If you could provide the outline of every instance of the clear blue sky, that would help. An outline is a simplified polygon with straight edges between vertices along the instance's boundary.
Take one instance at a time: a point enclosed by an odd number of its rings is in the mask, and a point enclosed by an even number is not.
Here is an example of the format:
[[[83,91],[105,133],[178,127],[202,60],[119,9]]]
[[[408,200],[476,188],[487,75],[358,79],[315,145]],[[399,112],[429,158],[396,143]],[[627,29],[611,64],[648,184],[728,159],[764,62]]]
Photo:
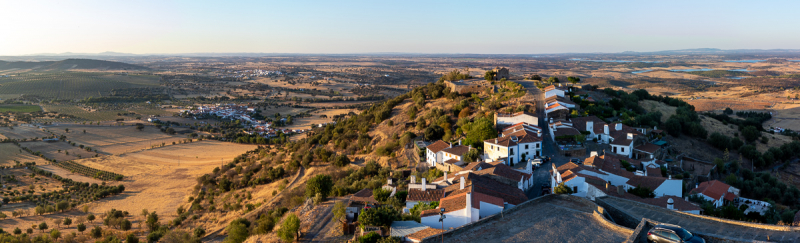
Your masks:
[[[744,49],[800,49],[800,1],[435,1],[246,1],[103,1],[0,1],[0,55],[15,55],[64,52],[93,53],[108,51],[132,53],[257,52],[274,53],[358,53],[381,52],[521,54],[545,53],[646,51],[699,48]]]

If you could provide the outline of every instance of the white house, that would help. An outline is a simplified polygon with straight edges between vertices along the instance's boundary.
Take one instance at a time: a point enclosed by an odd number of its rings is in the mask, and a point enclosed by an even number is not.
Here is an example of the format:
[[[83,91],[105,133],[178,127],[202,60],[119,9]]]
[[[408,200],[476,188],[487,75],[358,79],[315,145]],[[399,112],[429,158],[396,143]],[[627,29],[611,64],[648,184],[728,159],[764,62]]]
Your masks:
[[[503,160],[506,165],[512,165],[516,163],[524,162],[537,156],[542,156],[542,143],[543,139],[541,129],[537,127],[527,125],[523,123],[505,129],[499,138],[489,139],[484,141],[484,157],[492,161]]]
[[[736,198],[738,198],[739,193],[739,189],[736,188],[717,180],[713,180],[700,183],[700,184],[689,193],[698,195],[702,197],[706,200],[711,201],[715,207],[720,207],[726,204],[724,202],[734,202]]]
[[[548,107],[555,104],[559,104],[563,106],[568,108],[573,109],[577,107],[577,104],[565,97],[564,97],[556,95],[548,97],[547,97],[544,102],[545,102],[545,107]]]
[[[567,111],[570,109],[565,106],[559,103],[553,103],[552,105],[546,106],[545,111],[545,115],[546,117],[550,117],[549,114],[553,112],[561,110],[563,111]]]
[[[604,129],[606,125],[604,121],[595,116],[588,116],[584,117],[579,117],[571,118],[572,126],[582,132],[588,132],[590,133],[585,137],[589,140],[591,140],[599,137],[599,135],[604,133]]]
[[[546,87],[545,86],[544,92],[545,90],[545,98],[556,96],[565,97],[565,93],[569,91],[567,87],[551,85]]]
[[[633,152],[633,142],[634,144],[633,137],[633,133],[627,133],[625,138],[621,137],[616,138],[610,143],[613,153],[624,156],[630,158]]]
[[[635,161],[613,154],[597,155],[596,152],[592,152],[592,156],[586,159],[582,165],[578,165],[570,162],[557,168],[554,166],[551,170],[551,185],[554,189],[559,183],[563,183],[577,192],[576,195],[592,198],[597,195],[591,192],[589,184],[602,185],[606,183],[615,186],[622,186],[622,189],[626,190],[637,187],[645,187],[653,191],[656,197],[669,196],[682,197],[682,181],[677,179],[651,176],[638,175],[629,171],[622,167],[622,160],[626,160],[633,165],[642,163]]]
[[[426,160],[429,165],[433,167],[434,166],[438,163],[444,162],[443,161],[443,160],[440,153],[439,152],[447,148],[451,148],[451,145],[441,140],[439,140],[431,144],[426,147]]]

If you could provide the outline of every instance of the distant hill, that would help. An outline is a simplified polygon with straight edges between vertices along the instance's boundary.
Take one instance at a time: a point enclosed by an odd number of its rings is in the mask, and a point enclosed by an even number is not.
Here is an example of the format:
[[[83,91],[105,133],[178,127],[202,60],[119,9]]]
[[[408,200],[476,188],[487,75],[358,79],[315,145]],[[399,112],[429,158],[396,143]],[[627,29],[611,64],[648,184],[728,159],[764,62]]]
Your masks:
[[[89,59],[66,59],[61,61],[53,61],[31,62],[20,61],[12,62],[0,61],[0,70],[17,69],[31,69],[43,71],[46,70],[59,70],[82,69],[120,70],[147,70],[150,68],[119,62],[99,60]]]

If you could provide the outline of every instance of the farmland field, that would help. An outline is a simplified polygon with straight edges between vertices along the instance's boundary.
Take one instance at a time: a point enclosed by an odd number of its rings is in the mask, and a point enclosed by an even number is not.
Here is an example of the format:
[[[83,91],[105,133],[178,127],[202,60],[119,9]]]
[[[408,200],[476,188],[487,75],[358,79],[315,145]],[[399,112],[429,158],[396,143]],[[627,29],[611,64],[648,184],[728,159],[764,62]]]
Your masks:
[[[16,164],[15,161],[22,163],[29,162],[35,162],[38,164],[44,164],[46,161],[40,157],[31,154],[21,149],[17,146],[11,143],[0,143],[0,166],[10,166]]]
[[[76,72],[45,72],[47,73],[25,74],[17,76],[0,78],[0,94],[22,94],[46,98],[59,99],[81,99],[89,97],[97,97],[108,96],[113,89],[146,87],[151,86],[158,85],[159,80],[156,76],[142,75],[134,75],[126,76],[104,73]]]
[[[30,149],[34,152],[39,152],[45,155],[45,157],[51,159],[55,159],[58,161],[63,161],[77,159],[79,154],[81,158],[86,158],[90,157],[95,156],[96,152],[89,152],[77,146],[73,146],[63,141],[53,142],[35,141],[37,142],[24,142],[20,143],[21,147]]]
[[[51,134],[47,133],[36,127],[32,126],[16,126],[12,128],[6,127],[0,127],[0,134],[5,137],[12,139],[26,139],[39,138],[51,136]]]
[[[43,105],[44,110],[48,112],[56,112],[60,114],[72,115],[77,118],[47,119],[48,118],[39,119],[34,119],[33,122],[38,123],[45,122],[64,123],[90,121],[112,121],[119,118],[132,119],[131,117],[121,117],[116,114],[120,113],[129,112],[134,112],[143,117],[154,115],[168,115],[172,112],[154,108],[139,108],[120,110],[112,110],[90,111],[75,105]]]
[[[27,113],[32,112],[41,111],[41,107],[37,105],[0,105],[0,112],[4,112],[23,113]]]
[[[687,102],[694,106],[697,111],[707,111],[722,110],[729,106],[732,109],[737,111],[744,110],[763,110],[768,108],[773,104],[766,102],[760,102],[741,100],[713,100],[702,99],[698,100],[691,100]]]
[[[186,139],[184,136],[175,136],[164,133],[154,126],[146,126],[141,132],[132,126],[97,126],[72,124],[66,125],[63,124],[58,126],[52,126],[47,129],[59,135],[65,135],[69,141],[88,146],[102,153],[113,154],[120,154],[131,151],[136,151],[149,148],[152,145],[157,145],[163,143],[169,144]],[[69,133],[64,129],[70,129]]]
[[[139,212],[143,209],[159,212],[159,216],[168,219],[174,218],[177,207],[183,204],[189,196],[198,176],[210,172],[222,162],[228,163],[235,157],[245,152],[257,148],[253,145],[245,145],[213,141],[196,141],[196,142],[164,147],[117,156],[108,156],[79,160],[77,162],[90,167],[125,175],[124,183],[126,190],[119,197],[125,200],[102,200],[91,203],[91,212],[102,213],[112,208],[134,212]]]

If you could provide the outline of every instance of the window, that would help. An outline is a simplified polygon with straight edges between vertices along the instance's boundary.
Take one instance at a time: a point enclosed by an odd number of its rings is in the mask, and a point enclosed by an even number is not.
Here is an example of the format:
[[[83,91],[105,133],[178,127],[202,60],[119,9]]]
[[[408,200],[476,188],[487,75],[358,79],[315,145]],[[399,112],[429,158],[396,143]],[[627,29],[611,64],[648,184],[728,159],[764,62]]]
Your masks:
[[[514,151],[513,148],[510,148],[510,155],[514,155]]]
[[[540,143],[536,143],[536,147],[537,149],[540,148]]]
[[[576,186],[573,187],[573,192],[577,193],[578,191],[578,187]]]
[[[527,150],[528,148],[529,150],[529,145],[526,144],[524,148]]]
[[[622,153],[624,153],[625,152],[624,147],[622,147],[620,148]]]

